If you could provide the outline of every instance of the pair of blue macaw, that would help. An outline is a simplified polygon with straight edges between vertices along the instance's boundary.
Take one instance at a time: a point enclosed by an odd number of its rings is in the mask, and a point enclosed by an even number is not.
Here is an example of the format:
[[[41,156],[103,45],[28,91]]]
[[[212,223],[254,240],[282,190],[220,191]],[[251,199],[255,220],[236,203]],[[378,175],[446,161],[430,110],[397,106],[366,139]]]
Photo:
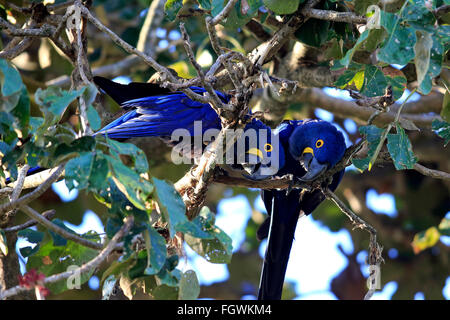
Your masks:
[[[94,82],[127,112],[95,134],[107,134],[108,138],[119,139],[150,136],[160,137],[169,140],[174,130],[181,128],[188,130],[190,134],[194,134],[194,121],[201,121],[203,130],[221,128],[220,118],[210,105],[191,100],[183,92],[174,92],[151,83],[131,83],[126,86],[101,77],[94,77]],[[261,159],[255,163],[246,163],[249,159],[245,158],[244,163],[234,163],[232,167],[244,169],[246,178],[257,180],[290,174],[299,179],[309,181],[314,180],[337,163],[343,156],[346,148],[343,135],[330,123],[318,120],[290,121],[284,122],[272,131],[259,120],[254,119],[249,121],[244,130],[253,129],[259,130],[264,129],[269,130],[270,136],[279,138],[280,144],[276,151],[279,162],[275,169],[263,170],[271,164],[261,160],[275,150],[267,150],[266,145],[258,144],[256,149],[247,150],[248,154]],[[308,192],[296,188],[288,193],[284,190],[263,190],[262,197],[269,216],[259,229],[257,235],[260,240],[269,237],[261,276],[258,300],[280,299],[288,261],[296,227],[300,214],[310,214],[325,198],[320,190]],[[333,190],[337,187],[344,173],[342,171],[335,174],[329,187]],[[216,93],[225,104],[230,100],[230,96],[221,92]],[[195,92],[201,94],[205,92],[204,88],[190,87]]]

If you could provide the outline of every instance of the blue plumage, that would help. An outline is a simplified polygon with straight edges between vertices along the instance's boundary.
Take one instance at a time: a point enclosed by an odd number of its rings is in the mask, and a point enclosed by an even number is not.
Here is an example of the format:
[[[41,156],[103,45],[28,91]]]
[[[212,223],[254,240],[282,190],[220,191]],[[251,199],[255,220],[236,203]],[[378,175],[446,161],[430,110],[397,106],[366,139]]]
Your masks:
[[[143,97],[126,101],[121,104],[121,107],[125,109],[133,109],[112,122],[95,134],[103,134],[107,133],[108,137],[116,139],[136,137],[154,136],[161,137],[170,137],[173,131],[179,128],[187,129],[192,136],[194,133],[194,121],[202,121],[203,132],[211,128],[221,129],[220,120],[215,111],[208,105],[190,99],[183,93],[175,92],[168,94]],[[229,96],[219,92],[217,93],[223,102],[228,102]],[[194,92],[200,94],[206,91],[203,88],[195,87],[190,87]],[[107,93],[108,89],[104,88]]]
[[[266,140],[258,139],[256,147],[249,147],[245,141],[245,159],[235,162],[232,167],[245,170],[249,173],[246,177],[254,180],[290,174],[305,181],[314,180],[336,164],[342,157],[346,148],[343,135],[332,125],[325,121],[315,120],[285,121],[272,131],[259,120],[252,119],[245,127],[245,134],[253,128],[257,133],[267,129],[269,134]],[[168,92],[164,88],[160,93],[153,84],[140,84],[118,85],[106,79],[95,77],[94,81],[126,109],[130,111],[108,125],[96,134],[106,134],[112,138],[128,138],[140,136],[155,136],[169,138],[175,129],[182,128],[194,135],[194,121],[202,121],[203,132],[209,129],[221,129],[220,118],[209,105],[190,100],[183,92]],[[280,299],[287,265],[298,218],[300,213],[309,214],[325,199],[320,189],[308,192],[296,189],[287,194],[285,190],[264,190],[262,195],[269,217],[258,230],[258,238],[269,238],[265,256],[258,295],[258,299]],[[335,190],[343,176],[344,170],[335,174],[329,189]],[[252,160],[273,158],[275,154],[278,164],[274,166],[269,163],[258,162],[249,164]],[[231,97],[218,91],[217,93],[224,102],[228,102]],[[203,88],[193,87],[194,92],[201,93],[205,92]],[[279,146],[274,148],[276,139],[279,139]]]

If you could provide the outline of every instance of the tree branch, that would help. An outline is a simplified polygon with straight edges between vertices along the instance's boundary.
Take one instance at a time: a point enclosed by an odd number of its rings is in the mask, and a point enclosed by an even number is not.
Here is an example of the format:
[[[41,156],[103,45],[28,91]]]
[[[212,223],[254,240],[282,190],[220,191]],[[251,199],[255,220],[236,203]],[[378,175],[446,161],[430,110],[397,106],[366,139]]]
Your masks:
[[[46,227],[47,229],[52,231],[66,239],[73,241],[87,247],[97,250],[101,250],[104,246],[100,243],[96,243],[89,240],[83,238],[79,236],[74,233],[68,231],[53,223],[44,217],[36,211],[30,207],[26,205],[22,205],[20,208],[24,213],[34,220]]]
[[[4,232],[6,233],[10,233],[17,232],[21,230],[26,229],[33,226],[37,225],[39,222],[35,220],[31,220],[19,225],[3,229]],[[56,213],[56,211],[52,209],[53,210],[49,210],[42,213],[42,217],[43,217],[48,220],[52,219]]]
[[[123,226],[121,228],[114,236],[103,250],[93,259],[76,269],[53,275],[46,278],[43,281],[44,284],[53,283],[66,279],[76,274],[81,274],[96,268],[114,251],[120,240],[124,235],[126,235],[132,226],[133,222],[133,216],[129,216],[125,218]],[[3,300],[7,298],[18,294],[35,288],[27,288],[19,285],[4,291],[0,291],[0,300]]]

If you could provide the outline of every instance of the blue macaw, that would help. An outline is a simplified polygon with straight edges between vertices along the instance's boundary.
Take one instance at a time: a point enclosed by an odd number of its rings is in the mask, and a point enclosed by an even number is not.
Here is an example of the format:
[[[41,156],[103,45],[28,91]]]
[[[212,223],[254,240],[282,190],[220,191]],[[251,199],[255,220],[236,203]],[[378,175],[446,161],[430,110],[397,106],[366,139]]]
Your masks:
[[[309,215],[326,198],[319,189],[310,192],[295,189],[288,193],[283,190],[263,190],[262,195],[263,201],[269,216],[258,229],[257,236],[260,240],[268,238],[258,295],[258,300],[277,300],[281,298],[283,283],[296,227],[300,214]],[[285,158],[285,164],[276,175],[291,174],[305,181],[313,180],[332,167],[343,157],[346,149],[345,141],[342,133],[327,121],[306,120],[304,121],[284,121],[276,130],[279,135],[281,143],[286,151]],[[334,191],[340,182],[344,174],[343,170],[333,175],[329,188]]]
[[[244,130],[251,128],[258,130],[265,129],[270,131],[268,143],[247,150],[248,156],[243,163],[237,163],[233,166],[246,170],[247,178],[256,180],[288,174],[305,181],[312,181],[331,168],[343,157],[346,147],[344,138],[341,132],[328,122],[319,120],[285,121],[273,131],[260,121],[253,118],[246,126]],[[122,85],[101,77],[94,77],[94,82],[128,112],[112,122],[95,134],[106,134],[111,138],[118,139],[147,136],[156,136],[169,140],[173,131],[178,128],[183,128],[194,134],[194,121],[202,121],[202,129],[221,129],[221,123],[217,114],[209,105],[190,100],[183,92],[172,92],[155,84],[147,83],[133,83]],[[287,265],[296,227],[300,214],[310,214],[325,199],[320,189],[311,192],[295,189],[288,193],[284,190],[265,190],[261,193],[269,216],[259,229],[257,234],[259,239],[268,238],[268,242],[261,277],[258,299],[280,299]],[[329,188],[335,190],[342,178],[344,171],[334,174]],[[276,152],[279,160],[277,166],[269,168],[271,164],[261,160],[271,155]],[[270,140],[275,135],[281,142],[277,150],[272,150]],[[227,104],[231,96],[217,91],[218,97]],[[261,161],[254,164],[246,163],[252,155]],[[206,91],[202,88],[190,87],[193,91],[200,94]]]

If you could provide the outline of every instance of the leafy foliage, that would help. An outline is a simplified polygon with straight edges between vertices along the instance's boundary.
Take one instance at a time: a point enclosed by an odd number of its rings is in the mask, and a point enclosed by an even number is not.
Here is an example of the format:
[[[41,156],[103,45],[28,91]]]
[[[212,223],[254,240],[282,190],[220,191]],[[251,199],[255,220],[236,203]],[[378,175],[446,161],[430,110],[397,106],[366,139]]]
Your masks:
[[[2,82],[2,93],[4,97],[0,114],[2,139],[0,147],[3,154],[2,163],[14,180],[17,174],[16,163],[25,162],[33,166],[56,166],[65,161],[65,183],[69,189],[86,190],[93,193],[98,200],[108,208],[107,236],[112,237],[122,225],[124,216],[134,215],[136,223],[124,243],[125,248],[124,261],[113,263],[103,276],[104,280],[111,276],[123,283],[129,278],[136,283],[143,281],[147,284],[146,292],[156,298],[169,298],[174,296],[184,299],[195,299],[199,293],[198,279],[193,271],[182,273],[177,269],[178,256],[167,252],[168,241],[181,231],[194,242],[209,239],[212,243],[203,251],[212,256],[211,261],[229,261],[231,254],[231,240],[224,232],[214,226],[214,220],[209,210],[205,221],[200,216],[190,222],[186,217],[184,203],[172,184],[150,176],[148,161],[143,151],[133,144],[119,142],[102,135],[77,137],[67,123],[61,121],[72,102],[82,95],[88,104],[88,117],[90,124],[99,127],[98,112],[91,106],[97,91],[91,87],[67,91],[54,87],[36,91],[34,99],[42,115],[30,117],[28,94],[17,70],[4,60],[0,60],[0,71]],[[46,239],[43,232],[27,229],[17,233],[35,245],[20,249],[22,256],[28,257],[27,268],[34,269],[48,276],[66,271],[71,266],[80,266],[97,256],[97,251],[65,239],[50,230],[51,239]],[[132,236],[142,234],[146,249],[136,252],[133,248]],[[51,292],[57,294],[67,290],[67,280],[48,285]],[[6,240],[3,230],[0,236],[0,249],[6,254]],[[80,284],[88,281],[94,270],[81,275]],[[73,233],[61,220],[55,219],[53,223]],[[156,225],[167,223],[169,234],[166,239],[163,229]],[[99,235],[89,233],[81,236],[100,241]],[[156,202],[160,215],[153,215]],[[111,284],[113,280],[109,278],[105,285]],[[20,142],[17,132],[23,134]],[[11,82],[3,79],[11,78]]]
[[[10,62],[0,59],[0,151],[1,155],[0,182],[3,187],[7,176],[13,181],[17,178],[17,165],[28,164],[32,166],[53,167],[65,162],[65,184],[70,189],[84,190],[86,194],[92,195],[105,209],[106,238],[112,238],[122,225],[124,217],[133,215],[136,223],[123,242],[124,249],[120,258],[98,273],[102,279],[104,299],[108,298],[117,283],[130,298],[140,290],[155,299],[196,299],[200,293],[197,275],[192,271],[181,272],[177,267],[180,257],[170,247],[180,234],[193,250],[212,263],[236,263],[236,258],[232,258],[232,243],[230,237],[215,224],[215,215],[205,206],[198,216],[191,220],[186,217],[184,203],[171,182],[155,178],[158,169],[142,150],[133,144],[114,141],[103,135],[78,137],[79,123],[71,118],[80,96],[87,102],[87,115],[90,127],[95,131],[101,127],[100,111],[93,104],[98,91],[93,85],[77,90],[67,90],[51,86],[45,89],[35,89],[32,83],[25,86],[19,72]],[[429,1],[417,0],[405,1],[402,8],[379,6],[379,0],[343,1],[327,0],[319,3],[317,8],[342,12],[353,11],[372,19],[360,32],[354,25],[310,18],[295,33],[295,39],[325,54],[320,66],[330,66],[339,76],[333,86],[344,89],[352,89],[367,97],[383,96],[391,89],[395,100],[401,99],[407,83],[417,79],[418,91],[424,95],[430,93],[437,77],[448,64],[449,34],[448,17],[442,17],[437,21],[432,9],[449,1]],[[283,24],[304,4],[305,0],[238,0],[227,18],[221,24],[223,39],[227,40],[234,50],[244,52],[260,43],[251,39],[245,25],[252,19],[260,22],[264,31],[273,34],[274,27],[264,23],[269,16]],[[81,246],[54,233],[26,229],[17,234],[35,245],[21,249],[21,255],[28,258],[27,269],[34,268],[47,275],[65,271],[70,264],[82,265],[99,253]],[[417,161],[407,132],[417,128],[414,122],[400,118],[387,128],[373,125],[360,127],[359,132],[367,139],[368,153],[364,159],[353,159],[353,164],[362,171],[372,167],[386,141],[386,149],[397,170],[411,169]],[[125,27],[116,32],[127,42],[136,46],[139,31],[143,23],[143,9],[149,5],[146,1],[112,1],[98,0],[93,6],[124,21]],[[192,1],[170,0],[165,3],[166,18],[162,27],[169,35],[163,40],[171,40],[170,33],[187,8],[202,9],[202,15],[214,17],[221,13],[228,0],[202,0]],[[435,224],[429,223],[415,230],[425,230],[414,237],[413,248],[417,253],[435,245],[441,235],[449,235],[448,218],[437,227],[426,228]],[[195,70],[187,63],[185,54],[176,51],[172,54],[162,53],[158,58],[161,63],[169,66],[186,78],[196,76]],[[433,120],[432,128],[447,146],[450,139],[449,94],[446,90],[441,116],[444,121]],[[205,41],[204,22],[193,19],[187,24],[199,55],[203,53],[215,54]],[[321,219],[332,231],[338,231],[344,224],[345,219],[335,207],[324,202],[321,206]],[[89,55],[89,63],[105,62],[113,56],[119,56],[117,49],[99,47]],[[52,57],[58,72],[70,73],[73,66]],[[254,237],[258,223],[250,218],[247,230],[254,242],[251,247],[258,247]],[[145,81],[153,74],[151,70],[133,71],[133,78]],[[0,229],[0,252],[7,254],[6,233]],[[53,294],[67,290],[67,285],[61,282],[50,287]],[[409,230],[416,222],[413,216],[401,226]],[[89,233],[82,236],[99,242],[99,235]],[[62,220],[54,219],[53,223],[69,231]],[[6,19],[10,11],[0,6],[0,14]],[[82,275],[82,283],[86,282],[93,273]],[[406,69],[412,65],[413,71]]]

